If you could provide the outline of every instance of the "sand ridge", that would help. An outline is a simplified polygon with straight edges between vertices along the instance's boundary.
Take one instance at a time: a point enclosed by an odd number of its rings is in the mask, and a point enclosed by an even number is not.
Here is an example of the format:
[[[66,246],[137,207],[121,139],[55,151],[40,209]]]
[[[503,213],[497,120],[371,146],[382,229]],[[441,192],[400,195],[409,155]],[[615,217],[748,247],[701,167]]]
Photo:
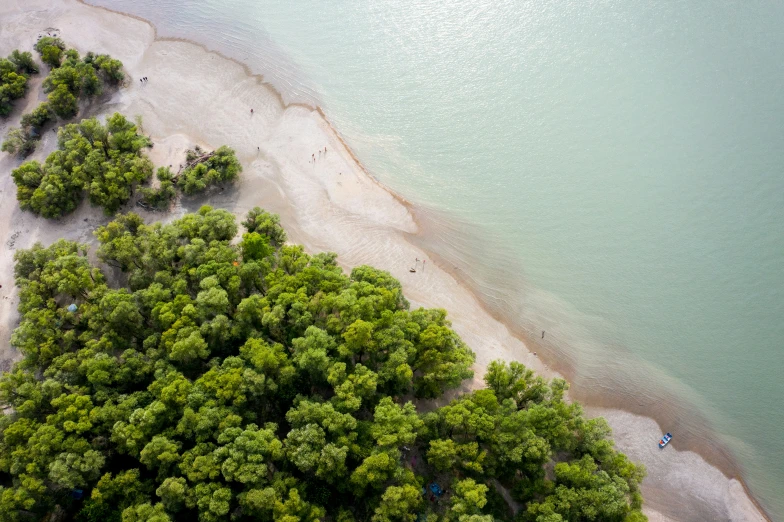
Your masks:
[[[242,65],[190,42],[156,38],[154,28],[144,21],[70,0],[11,0],[0,7],[4,28],[0,35],[0,54],[16,48],[30,49],[41,29],[56,27],[66,42],[80,51],[95,50],[109,53],[122,60],[131,78],[129,85],[112,96],[99,111],[104,115],[118,110],[130,117],[142,115],[144,132],[156,143],[150,155],[157,166],[181,163],[185,149],[195,144],[213,148],[226,143],[235,149],[245,168],[238,186],[200,199],[183,199],[171,214],[141,213],[148,219],[172,219],[205,203],[228,209],[241,216],[257,204],[279,214],[292,242],[303,243],[310,252],[335,251],[345,269],[365,263],[387,270],[401,281],[412,306],[445,307],[456,330],[477,355],[475,380],[465,387],[479,386],[485,366],[493,359],[518,360],[547,377],[557,376],[501,323],[492,317],[468,288],[405,238],[419,229],[406,204],[368,175],[319,110],[297,104],[285,105],[277,92]],[[653,420],[616,410],[589,410],[591,414],[604,415],[613,427],[618,447],[649,469],[643,488],[651,520],[764,520],[737,480],[730,480],[694,453],[670,449],[660,453],[654,443],[662,431]],[[0,177],[0,240],[5,247],[0,255],[0,295],[9,297],[0,301],[0,357],[7,362],[14,357],[7,343],[17,320],[12,257],[15,249],[30,247],[35,241],[50,242],[63,237],[92,243],[92,230],[109,219],[85,201],[76,212],[54,223],[21,211],[15,201],[15,188],[9,175]],[[55,145],[53,136],[46,135],[34,157],[41,160]],[[0,169],[7,173],[20,162],[4,153],[0,156]],[[2,134],[17,123],[23,111],[19,108],[0,127]],[[38,103],[35,94],[28,94],[26,104],[31,107]],[[144,85],[137,80],[143,75],[150,79]]]

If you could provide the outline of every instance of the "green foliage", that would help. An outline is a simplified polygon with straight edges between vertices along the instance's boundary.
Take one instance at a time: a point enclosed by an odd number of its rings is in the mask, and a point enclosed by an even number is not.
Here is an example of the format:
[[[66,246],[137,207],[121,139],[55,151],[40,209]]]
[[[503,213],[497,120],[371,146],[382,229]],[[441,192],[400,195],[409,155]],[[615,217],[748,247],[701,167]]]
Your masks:
[[[243,240],[240,245],[243,259],[247,261],[261,260],[270,255],[274,252],[274,249],[270,246],[268,237],[255,232],[243,234]]]
[[[481,514],[481,510],[487,503],[486,495],[488,490],[487,486],[483,484],[478,484],[471,478],[457,481],[454,486],[454,492],[451,498],[451,505],[449,511],[450,519],[455,520],[459,520],[463,517]]]
[[[598,464],[587,454],[581,459],[571,463],[561,462],[555,465],[556,489],[541,502],[530,503],[526,513],[531,517],[550,517],[560,515],[563,520],[597,520],[620,521],[627,520],[630,514],[628,499],[630,485],[620,477],[614,476],[599,468]],[[637,511],[632,517],[639,519],[640,515]]]
[[[35,49],[41,54],[43,61],[53,68],[43,83],[44,92],[48,93],[48,101],[40,104],[33,112],[22,117],[22,135],[9,133],[6,139],[7,147],[2,150],[14,151],[24,156],[33,150],[37,143],[35,138],[43,126],[57,117],[66,119],[71,118],[78,113],[80,98],[95,96],[102,92],[104,82],[115,86],[125,78],[121,62],[106,55],[96,55],[90,52],[81,60],[78,52],[72,49],[68,50],[61,39],[53,37],[43,37],[37,42]],[[11,94],[18,98],[23,95],[27,78],[23,73],[37,73],[38,69],[29,52],[24,53],[15,50],[7,60],[0,60],[0,115],[7,114],[10,109]],[[7,80],[11,83],[7,86],[3,83]]]
[[[30,154],[35,148],[37,143],[36,139],[22,128],[11,128],[2,144],[1,150],[10,154],[17,154],[20,156],[24,157]]]
[[[21,124],[23,128],[30,128],[39,130],[48,122],[54,120],[55,116],[54,112],[48,102],[43,102],[30,113],[23,115],[21,119]]]
[[[40,53],[43,61],[48,65],[53,68],[59,67],[62,59],[63,54],[62,50],[58,47],[53,45],[49,45],[42,48]]]
[[[200,192],[212,185],[228,181],[232,181],[237,178],[242,169],[241,165],[234,152],[230,147],[222,146],[213,152],[195,157],[189,152],[188,166],[176,177],[176,184],[185,194],[190,195]]]
[[[97,71],[100,76],[107,82],[114,85],[121,83],[125,77],[122,62],[106,54],[96,55],[90,52],[85,58],[84,62],[92,65]]]
[[[126,508],[122,513],[122,522],[170,522],[171,520],[165,509],[164,505],[160,503],[153,505],[146,503]]]
[[[24,357],[0,384],[0,516],[0,520],[20,520],[139,521],[415,521],[491,522],[512,517],[490,479],[502,480],[524,506],[520,520],[641,520],[639,486],[643,471],[612,447],[604,421],[583,419],[579,407],[564,402],[564,381],[543,382],[520,365],[493,364],[487,378],[490,388],[464,395],[422,416],[407,398],[424,389],[437,398],[466,375],[473,355],[449,327],[443,310],[409,310],[398,282],[387,273],[365,266],[344,275],[332,254],[307,255],[301,247],[283,244],[286,235],[274,232],[278,219],[254,210],[245,222],[275,224],[250,231],[236,245],[237,223],[230,212],[205,207],[171,223],[146,225],[137,214],[124,214],[96,231],[99,259],[126,272],[125,285],[112,289],[100,270],[92,266],[85,246],[66,241],[16,252],[15,279],[19,287],[21,323],[10,340]],[[60,132],[60,141],[110,144],[122,151],[137,139],[129,124],[118,119]],[[432,476],[448,491],[436,502],[429,502],[422,492]],[[85,491],[83,502],[68,498],[74,487]],[[44,168],[29,164],[30,177]],[[547,463],[555,468],[549,479],[544,472]]]
[[[58,85],[49,92],[48,99],[49,105],[54,113],[61,118],[69,118],[77,114],[78,106],[77,97],[69,90],[67,85],[63,84]]]
[[[386,522],[401,521],[414,522],[417,517],[416,515],[423,503],[423,499],[418,487],[409,484],[405,484],[401,486],[391,486],[387,488],[382,497],[381,501],[372,518],[372,522]]]
[[[167,209],[171,202],[176,196],[175,186],[173,181],[173,175],[168,167],[160,167],[157,171],[156,176],[159,181],[159,188],[141,187],[140,191],[143,203],[155,209]]]
[[[21,128],[13,128],[7,134],[2,146],[2,150],[13,154],[17,154],[23,157],[33,152],[38,142],[38,138],[41,128],[49,121],[54,119],[54,114],[48,102],[42,102],[32,113],[23,115],[21,119]]]
[[[280,247],[285,243],[287,238],[285,230],[281,227],[279,216],[270,213],[258,207],[254,207],[247,215],[246,219],[241,223],[249,233],[259,233],[269,238],[269,243],[276,247]]]
[[[38,51],[43,61],[48,65],[53,68],[59,67],[62,59],[63,51],[65,51],[66,47],[65,43],[60,38],[47,36],[39,39],[34,47],[36,51]]]
[[[59,68],[53,69],[44,81],[43,86],[45,92],[52,92],[63,86],[76,98],[93,96],[102,93],[102,82],[98,76],[96,63],[88,61],[88,57],[81,61],[77,52],[69,49],[66,53],[66,59]]]
[[[35,161],[24,164],[11,172],[17,187],[17,197],[22,207],[48,218],[58,217],[74,210],[86,191],[91,203],[103,207],[106,214],[113,214],[130,198],[134,186],[148,179],[152,172],[152,164],[139,152],[150,143],[147,138],[138,134],[135,126],[117,112],[103,126],[95,119],[82,120],[80,124],[70,124],[62,128],[58,136],[58,150],[50,154],[43,165]]]
[[[10,112],[12,108],[14,100],[23,97],[26,92],[28,77],[29,74],[38,72],[32,59],[30,53],[20,53],[17,49],[6,59],[0,59],[0,116],[7,116]]]
[[[37,74],[39,71],[38,65],[34,62],[31,52],[20,52],[19,50],[15,50],[9,55],[8,60],[14,64],[18,70],[27,74]]]

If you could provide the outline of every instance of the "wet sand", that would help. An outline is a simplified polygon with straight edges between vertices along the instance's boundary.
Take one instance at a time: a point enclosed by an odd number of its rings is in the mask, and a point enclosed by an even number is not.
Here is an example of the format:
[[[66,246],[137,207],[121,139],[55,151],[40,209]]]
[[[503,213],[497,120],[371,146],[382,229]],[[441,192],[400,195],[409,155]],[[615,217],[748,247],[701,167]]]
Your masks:
[[[492,316],[458,276],[445,269],[413,240],[421,229],[410,206],[368,175],[319,110],[303,105],[286,105],[279,93],[242,65],[190,42],[156,38],[154,28],[142,20],[68,0],[6,0],[0,7],[4,27],[0,35],[0,53],[7,54],[14,48],[30,51],[40,31],[55,27],[66,42],[81,51],[107,52],[123,61],[131,79],[127,87],[84,108],[80,116],[121,112],[130,118],[141,114],[144,132],[156,143],[150,155],[156,165],[177,165],[183,161],[185,148],[198,144],[210,148],[228,144],[235,149],[245,169],[237,186],[199,198],[184,198],[170,214],[139,212],[149,219],[172,219],[205,203],[228,209],[241,216],[257,204],[279,214],[292,242],[303,243],[310,252],[335,251],[345,269],[367,263],[389,271],[401,281],[411,305],[447,308],[454,327],[477,355],[475,380],[465,387],[480,386],[485,366],[493,359],[518,360],[549,378],[558,375],[530,351],[520,337]],[[613,427],[618,447],[648,468],[649,475],[643,484],[647,512],[652,520],[765,520],[737,480],[730,479],[695,453],[671,447],[660,453],[654,442],[662,431],[652,419],[617,410],[588,410],[590,414],[604,415]],[[36,240],[47,244],[60,237],[93,243],[92,230],[107,220],[100,209],[92,209],[86,201],[73,214],[53,223],[19,210],[11,177],[0,178],[0,240],[5,247],[0,255],[0,294],[9,299],[0,299],[0,359],[7,364],[16,356],[7,344],[17,320],[12,258],[15,249],[30,247]],[[41,76],[35,80],[27,97],[0,127],[2,135],[39,101]],[[54,133],[48,132],[33,157],[40,160],[55,147]],[[21,162],[3,153],[0,157],[0,169],[7,173]],[[412,273],[417,258],[428,262]],[[150,79],[143,85],[137,79],[143,75]]]

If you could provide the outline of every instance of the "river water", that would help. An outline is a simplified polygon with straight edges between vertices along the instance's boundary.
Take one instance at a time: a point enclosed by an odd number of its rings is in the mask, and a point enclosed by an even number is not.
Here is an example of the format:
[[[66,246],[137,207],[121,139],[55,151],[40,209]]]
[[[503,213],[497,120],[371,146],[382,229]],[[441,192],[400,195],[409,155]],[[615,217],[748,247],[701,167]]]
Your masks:
[[[373,175],[415,204],[428,228],[425,236],[431,248],[463,274],[485,301],[521,332],[548,332],[541,348],[551,360],[557,359],[575,385],[578,397],[654,416],[687,447],[709,455],[712,445],[729,448],[753,493],[776,518],[784,518],[784,289],[784,3],[768,1],[470,0],[459,2],[380,0],[356,2],[330,0],[90,0],[94,3],[137,15],[156,23],[160,35],[189,38],[244,62],[275,85],[287,100],[318,104]]]

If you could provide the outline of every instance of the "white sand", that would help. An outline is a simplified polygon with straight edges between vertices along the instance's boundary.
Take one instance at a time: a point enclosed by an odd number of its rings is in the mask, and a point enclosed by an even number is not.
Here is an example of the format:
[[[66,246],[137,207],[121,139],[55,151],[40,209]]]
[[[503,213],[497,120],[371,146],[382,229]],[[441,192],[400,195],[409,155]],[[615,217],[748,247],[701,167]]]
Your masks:
[[[318,111],[302,106],[284,106],[278,94],[240,65],[188,42],[156,40],[154,31],[146,22],[67,0],[4,0],[0,5],[0,55],[17,48],[30,50],[41,30],[53,26],[68,43],[81,51],[94,50],[108,53],[122,60],[133,81],[103,105],[94,104],[82,114],[122,112],[128,116],[143,115],[143,130],[156,141],[151,156],[156,165],[179,165],[185,148],[197,143],[212,148],[226,143],[236,149],[245,169],[238,187],[209,196],[209,204],[229,209],[240,216],[257,204],[280,214],[292,242],[303,243],[310,252],[335,251],[345,268],[366,263],[389,271],[403,283],[405,292],[413,306],[442,307],[447,309],[455,329],[477,354],[475,386],[480,384],[484,368],[493,359],[518,360],[549,378],[555,375],[499,322],[489,315],[465,286],[430,260],[415,273],[408,272],[415,259],[426,259],[428,255],[405,239],[418,228],[406,205],[364,172]],[[655,444],[661,430],[653,420],[616,410],[590,412],[606,416],[614,429],[619,447],[650,470],[644,485],[648,512],[652,520],[763,520],[737,481],[729,479],[694,453],[669,449],[660,453]],[[0,240],[5,246],[0,255],[0,294],[10,299],[0,299],[0,360],[9,361],[15,356],[8,346],[9,334],[18,322],[13,275],[12,252],[38,241],[48,243],[60,237],[90,242],[93,228],[107,219],[85,202],[74,214],[54,223],[19,211],[10,175],[0,177]],[[152,219],[169,219],[196,208],[207,200],[183,200],[174,213],[147,215]],[[41,159],[55,146],[51,131],[33,157]],[[1,154],[0,169],[8,173],[20,161]],[[0,129],[3,136],[10,125],[17,125],[24,103]],[[26,100],[27,110],[37,103],[39,79]],[[147,75],[149,82],[141,86],[137,78]],[[326,156],[317,152],[327,146]]]

